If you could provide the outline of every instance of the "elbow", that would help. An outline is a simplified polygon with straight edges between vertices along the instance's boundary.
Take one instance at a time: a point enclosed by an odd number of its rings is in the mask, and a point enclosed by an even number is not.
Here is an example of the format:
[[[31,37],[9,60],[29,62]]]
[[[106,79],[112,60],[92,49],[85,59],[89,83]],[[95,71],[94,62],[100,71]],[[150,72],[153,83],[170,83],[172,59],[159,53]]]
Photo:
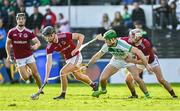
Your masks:
[[[83,43],[85,36],[82,34],[79,35],[79,41],[80,39],[81,43]]]
[[[83,41],[85,37],[82,33],[81,36],[81,37]]]
[[[10,47],[10,43],[8,42],[7,41],[5,47],[8,48]]]

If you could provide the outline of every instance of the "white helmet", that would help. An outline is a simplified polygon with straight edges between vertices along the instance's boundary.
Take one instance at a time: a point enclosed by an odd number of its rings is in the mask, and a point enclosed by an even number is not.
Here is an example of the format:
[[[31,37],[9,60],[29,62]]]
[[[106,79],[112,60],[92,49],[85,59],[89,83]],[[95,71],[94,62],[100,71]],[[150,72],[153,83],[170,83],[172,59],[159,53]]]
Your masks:
[[[131,31],[130,29],[129,36],[129,37],[133,37],[134,38],[138,37],[142,37],[143,34],[141,29],[132,29]]]

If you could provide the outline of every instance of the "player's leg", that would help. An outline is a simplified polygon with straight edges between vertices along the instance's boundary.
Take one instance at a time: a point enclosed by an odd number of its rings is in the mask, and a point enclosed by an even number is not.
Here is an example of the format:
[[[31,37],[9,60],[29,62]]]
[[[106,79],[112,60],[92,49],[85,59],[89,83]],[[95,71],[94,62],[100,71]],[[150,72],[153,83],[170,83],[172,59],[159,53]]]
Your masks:
[[[24,59],[16,59],[16,63],[18,70],[18,71],[20,74],[23,80],[26,80],[24,81],[28,80],[30,75],[31,75],[29,71],[28,73],[27,67],[29,67],[25,64],[27,64],[27,58],[22,58]]]
[[[28,63],[27,66],[29,67],[34,78],[39,89],[41,87],[42,83],[41,84],[41,79],[38,72],[37,67],[35,62],[31,63]]]
[[[154,67],[153,68],[153,72],[154,72],[159,83],[163,85],[164,87],[170,94],[173,98],[177,98],[177,97],[174,91],[169,83],[164,79],[160,66],[159,65]]]
[[[139,76],[138,68],[134,65],[135,66],[131,66],[127,68],[132,75],[134,80],[137,82],[140,88],[145,95],[146,97],[150,97],[149,93],[148,92],[144,82]]]
[[[136,92],[133,81],[134,81],[134,80],[131,74],[129,73],[128,73],[125,80],[126,84],[128,87],[132,95],[133,96],[127,97],[130,98],[138,98],[138,94],[137,96]]]
[[[60,72],[61,80],[61,89],[62,87],[61,91],[62,91],[60,95],[60,96],[53,98],[56,99],[65,99],[66,92],[68,83],[67,76],[68,73],[71,72],[75,72],[75,70],[76,70],[78,65],[82,63],[82,56],[80,52],[79,54],[67,60],[66,61],[66,65],[62,68]],[[89,82],[87,81],[85,80],[85,82]]]
[[[28,72],[30,73],[29,80],[30,83],[33,83],[34,78],[33,77],[31,69],[27,66],[29,65],[25,65],[28,67],[26,67]]]
[[[30,74],[27,70],[26,65],[25,65],[18,67],[18,71],[21,76],[21,78],[25,81],[29,79]]]
[[[100,82],[102,90],[102,91],[106,90],[107,81],[111,75],[115,74],[119,69],[109,64],[110,65],[106,65],[108,66],[104,69],[100,78]]]
[[[41,83],[41,79],[38,72],[36,64],[35,59],[33,55],[30,56],[26,58],[26,63],[30,70],[30,71],[34,78],[38,87],[40,88],[42,84]]]
[[[61,92],[60,96],[54,97],[54,99],[65,99],[66,92],[68,84],[67,75],[68,73],[73,71],[74,69],[75,71],[75,65],[70,63],[69,63],[64,66],[63,67],[60,71],[61,81]]]
[[[136,83],[136,80],[135,82],[131,74],[130,75],[130,71],[127,75],[125,80],[128,87],[132,95],[132,96],[127,97],[130,98],[138,98],[138,95],[137,95],[135,90],[134,83]],[[136,65],[138,69],[139,77],[142,79],[140,75],[144,73],[143,72],[144,66],[138,65],[136,63]]]
[[[94,97],[99,97],[99,95],[104,94],[108,93],[107,92],[106,88],[107,82],[107,81],[111,75],[115,74],[119,69],[115,67],[110,64],[108,64],[105,68],[101,74],[100,81],[101,90],[100,91],[96,91],[91,95]]]
[[[93,82],[87,75],[83,74],[82,73],[81,69],[77,67],[76,68],[74,72],[73,70],[73,75],[75,76],[75,80],[76,79],[83,82],[84,83],[90,85],[93,89],[95,91],[99,90],[98,89],[98,84]]]

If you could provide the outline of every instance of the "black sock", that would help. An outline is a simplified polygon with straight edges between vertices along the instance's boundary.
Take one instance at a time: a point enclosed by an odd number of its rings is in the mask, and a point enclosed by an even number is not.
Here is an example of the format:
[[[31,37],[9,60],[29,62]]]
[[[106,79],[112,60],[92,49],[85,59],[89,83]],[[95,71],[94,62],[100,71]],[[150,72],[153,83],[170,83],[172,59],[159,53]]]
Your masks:
[[[89,85],[93,88],[95,84],[94,82],[93,82]]]
[[[132,96],[136,96],[137,95],[135,91],[131,91]]]
[[[8,74],[10,81],[13,81],[13,79],[11,75],[10,68],[6,68],[6,70]]]
[[[174,91],[172,90],[168,92],[172,95],[170,96],[176,96]]]
[[[63,97],[65,97],[66,93],[67,92],[62,92],[60,96]]]

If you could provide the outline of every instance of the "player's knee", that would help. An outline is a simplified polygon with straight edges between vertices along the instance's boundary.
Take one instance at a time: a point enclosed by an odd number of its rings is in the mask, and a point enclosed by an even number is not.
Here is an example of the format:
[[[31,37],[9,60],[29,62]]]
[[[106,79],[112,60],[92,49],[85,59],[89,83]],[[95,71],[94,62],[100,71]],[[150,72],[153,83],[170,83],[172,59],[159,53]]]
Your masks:
[[[126,83],[131,83],[133,80],[131,76],[129,75],[128,75],[125,80]]]
[[[139,76],[135,76],[133,77],[136,82],[142,81],[141,80],[141,78]]]
[[[79,75],[75,75],[75,79],[77,80],[81,80],[81,78],[82,78],[80,74]]]
[[[22,79],[26,81],[27,80],[29,79],[29,74],[26,74],[20,71],[19,72],[20,74]]]
[[[131,80],[127,78],[126,79],[125,81],[127,85],[128,84],[131,83]]]
[[[62,76],[66,76],[66,73],[64,71],[60,71],[60,75]]]
[[[32,74],[34,75],[38,75],[38,71],[36,70],[32,70]]]
[[[103,76],[102,76],[100,81],[104,82],[105,80],[106,82],[107,78]]]
[[[29,79],[29,76],[27,74],[26,76],[22,76],[22,79],[25,81]]]

